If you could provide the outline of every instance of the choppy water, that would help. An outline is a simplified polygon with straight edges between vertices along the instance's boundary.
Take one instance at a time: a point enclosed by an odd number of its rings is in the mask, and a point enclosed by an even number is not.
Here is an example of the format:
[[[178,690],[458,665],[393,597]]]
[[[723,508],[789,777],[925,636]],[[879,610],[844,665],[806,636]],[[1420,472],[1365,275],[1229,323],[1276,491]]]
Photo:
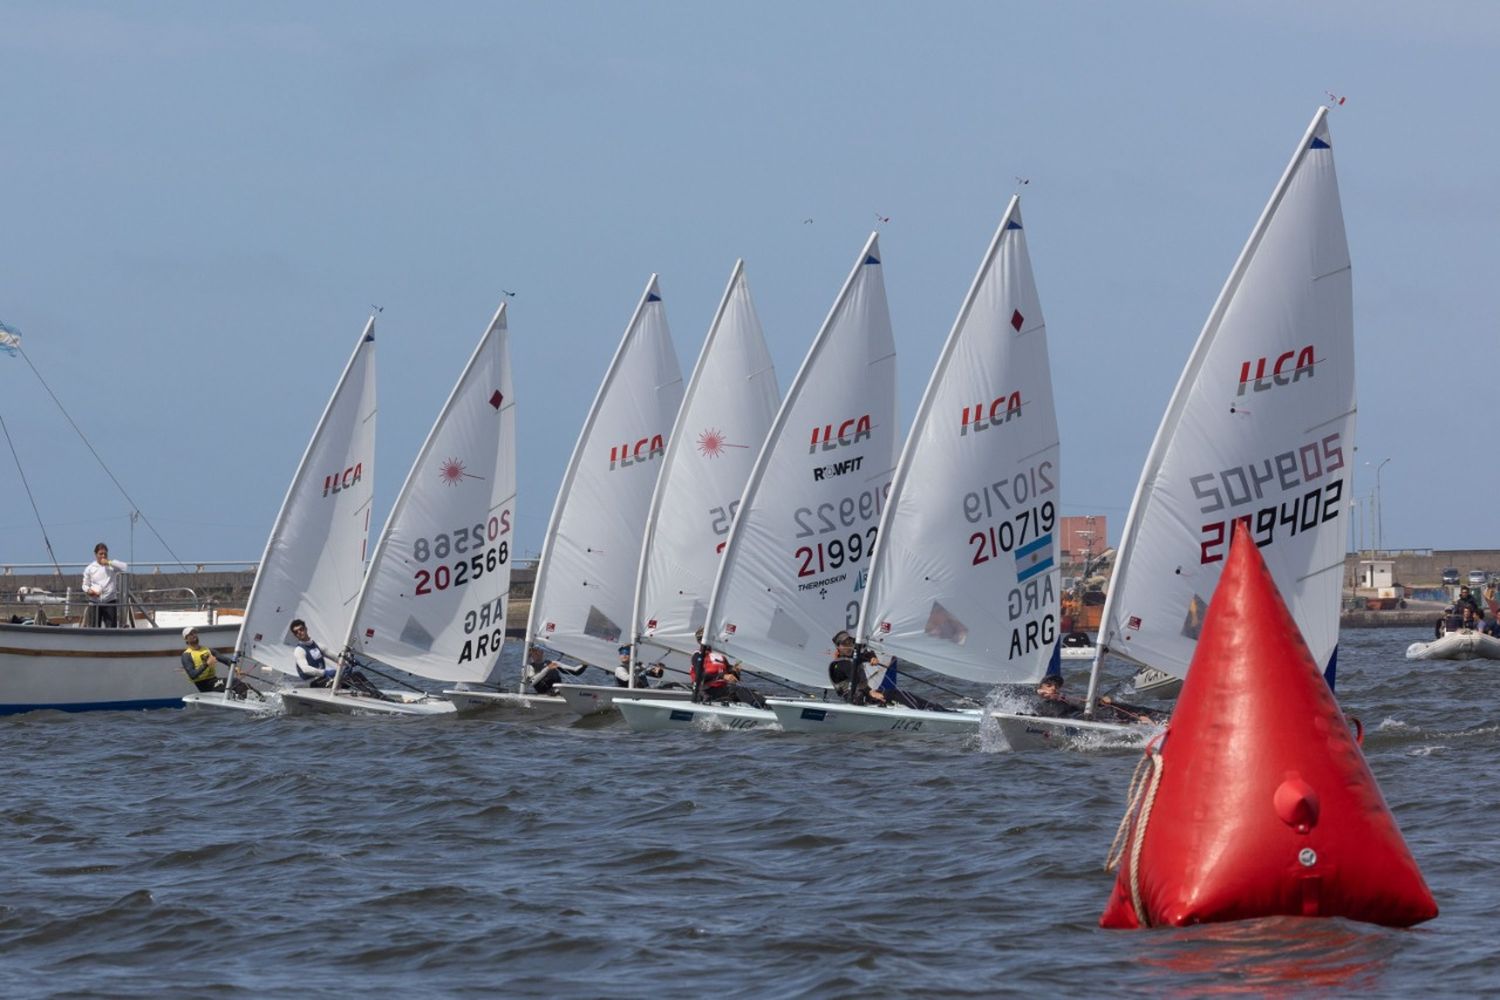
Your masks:
[[[1011,753],[978,739],[887,737],[831,739],[762,732],[634,735],[619,725],[543,727],[487,720],[252,719],[188,712],[37,714],[0,720],[7,803],[0,826],[0,996],[380,996],[889,996],[1301,994],[1500,994],[1495,938],[1500,844],[1493,821],[1500,726],[1488,691],[1499,664],[1407,663],[1401,654],[1423,631],[1346,631],[1340,657],[1340,698],[1369,728],[1364,752],[1443,911],[1438,920],[1406,932],[1346,922],[1281,919],[1176,930],[1107,933],[1096,926],[1114,880],[1101,870],[1139,751]]]

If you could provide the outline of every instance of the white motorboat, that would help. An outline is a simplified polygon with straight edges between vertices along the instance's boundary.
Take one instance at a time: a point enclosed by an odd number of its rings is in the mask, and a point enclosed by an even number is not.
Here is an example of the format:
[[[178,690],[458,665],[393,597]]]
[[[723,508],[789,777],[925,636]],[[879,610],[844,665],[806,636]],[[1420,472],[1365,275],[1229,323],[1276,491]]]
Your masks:
[[[1313,655],[1333,684],[1345,543],[1344,518],[1350,494],[1355,413],[1354,344],[1350,265],[1325,108],[1314,116],[1237,261],[1188,359],[1149,452],[1130,508],[1105,604],[1085,712],[1095,704],[1101,662],[1107,653],[1181,680],[1193,658],[1204,612],[1215,589],[1235,522],[1245,520]],[[1050,743],[1062,741],[1082,720],[1020,717],[1031,728],[1022,730],[1008,713],[992,712],[1002,730],[1021,738],[1046,729]]]
[[[92,628],[0,623],[0,715],[39,710],[69,711],[132,710],[181,707],[184,694],[195,690],[181,667],[181,628]],[[209,614],[204,612],[197,627],[202,643],[220,654],[232,653],[239,624],[208,624]]]
[[[774,712],[742,705],[698,704],[690,701],[634,698],[617,698],[614,703],[621,712],[630,728],[637,732],[655,732],[679,730],[740,730],[773,727],[778,723]]]
[[[1413,643],[1407,649],[1406,658],[1410,660],[1466,660],[1479,658],[1490,659],[1500,659],[1500,639],[1472,629],[1461,629],[1447,632],[1442,636],[1431,641]]]

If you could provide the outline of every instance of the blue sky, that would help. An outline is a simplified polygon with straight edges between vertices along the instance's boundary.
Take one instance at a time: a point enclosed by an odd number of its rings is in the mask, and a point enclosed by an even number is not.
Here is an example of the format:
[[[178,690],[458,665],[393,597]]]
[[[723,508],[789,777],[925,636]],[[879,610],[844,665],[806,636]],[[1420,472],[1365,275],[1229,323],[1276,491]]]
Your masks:
[[[877,216],[899,356],[901,413],[907,420],[1017,178],[1050,341],[1062,437],[1064,513],[1106,513],[1116,536],[1161,412],[1207,313],[1295,143],[1328,90],[1348,98],[1330,117],[1354,269],[1359,404],[1357,495],[1372,493],[1379,463],[1386,547],[1499,547],[1500,464],[1489,435],[1500,338],[1489,300],[1500,206],[1493,101],[1500,92],[1500,7],[1484,3],[862,3],[426,3],[0,3],[0,320],[23,330],[26,351],[173,551],[190,560],[255,560],[307,438],[372,304],[380,304],[377,498],[382,517],[457,373],[507,289],[520,425],[519,542],[534,553],[584,413],[649,274],[658,271],[680,360],[688,372],[736,257],[742,257],[784,390]],[[101,537],[128,556],[129,510],[19,358],[0,357],[0,406],[59,558],[80,562]],[[9,454],[0,453],[0,563],[42,562],[46,553]],[[136,560],[167,558],[143,524],[135,527]]]

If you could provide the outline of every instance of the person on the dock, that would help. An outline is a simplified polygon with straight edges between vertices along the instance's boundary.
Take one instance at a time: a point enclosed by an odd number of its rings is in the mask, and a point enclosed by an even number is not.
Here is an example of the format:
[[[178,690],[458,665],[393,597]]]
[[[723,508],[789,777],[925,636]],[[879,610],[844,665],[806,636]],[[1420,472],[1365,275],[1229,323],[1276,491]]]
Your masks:
[[[82,576],[82,590],[88,598],[94,614],[94,619],[99,627],[113,628],[118,626],[117,609],[118,592],[116,582],[117,575],[127,571],[127,564],[109,558],[107,545],[100,541],[94,548],[95,560],[84,568]]]
[[[696,703],[721,702],[742,704],[763,710],[766,706],[765,698],[758,692],[743,685],[739,667],[703,641],[703,630],[701,626],[694,632],[699,645],[699,651],[692,656],[690,674],[693,684],[692,700]]]
[[[218,678],[216,668],[220,661],[212,650],[202,646],[196,628],[189,626],[182,633],[186,648],[181,655],[181,664],[189,679],[200,692],[224,691],[227,683],[232,696],[243,701],[252,691],[259,698],[264,698],[261,694],[236,676],[236,671],[230,666],[228,678]],[[235,659],[231,656],[225,658],[226,663],[233,665]]]
[[[319,688],[331,685],[337,673],[336,665],[319,644],[310,637],[305,621],[299,618],[290,622],[289,631],[297,644],[293,650],[293,663],[299,678],[308,682],[309,687]]]
[[[628,688],[632,686],[630,658],[631,648],[628,644],[618,647],[620,662],[614,671],[614,677],[617,687]],[[638,688],[650,688],[650,678],[661,678],[666,670],[661,663],[655,663],[648,666],[638,663],[634,667],[635,680],[633,687]]]
[[[532,645],[529,649],[522,673],[523,683],[528,684],[537,695],[550,695],[557,684],[561,682],[563,673],[576,677],[588,669],[586,664],[571,666],[555,660],[547,660],[541,646]]]

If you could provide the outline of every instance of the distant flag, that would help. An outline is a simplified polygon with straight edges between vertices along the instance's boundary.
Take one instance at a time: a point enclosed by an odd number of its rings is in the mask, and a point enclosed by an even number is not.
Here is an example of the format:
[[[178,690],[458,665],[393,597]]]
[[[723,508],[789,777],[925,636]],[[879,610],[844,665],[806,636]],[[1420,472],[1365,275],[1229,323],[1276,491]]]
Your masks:
[[[21,334],[19,330],[0,322],[0,351],[13,356],[17,355],[21,342]]]
[[[1347,97],[1338,95],[1330,91],[1325,91],[1329,100],[1329,107],[1335,107],[1342,106],[1346,101]]]

